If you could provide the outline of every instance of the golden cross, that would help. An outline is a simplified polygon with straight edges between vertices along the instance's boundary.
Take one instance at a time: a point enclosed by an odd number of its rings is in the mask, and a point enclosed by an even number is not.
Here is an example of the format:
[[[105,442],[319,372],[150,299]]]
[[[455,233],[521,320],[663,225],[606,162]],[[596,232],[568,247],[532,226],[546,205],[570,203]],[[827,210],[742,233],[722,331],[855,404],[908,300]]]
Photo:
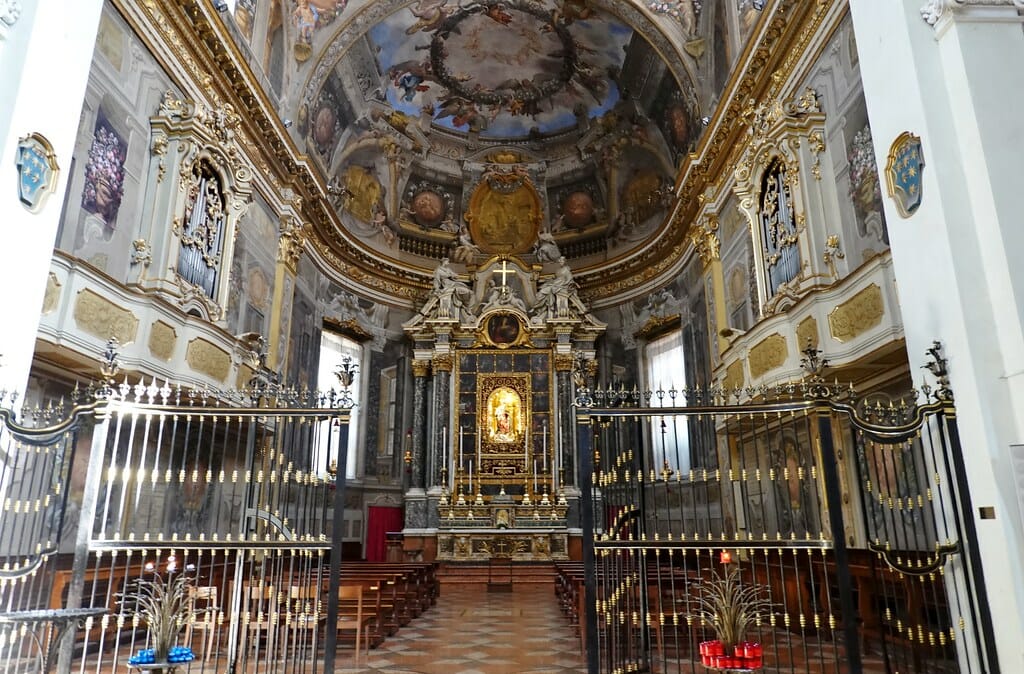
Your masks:
[[[500,271],[492,272],[501,275],[502,279],[502,287],[507,286],[507,275],[515,273],[514,271],[507,268],[507,260],[502,258],[502,266]]]

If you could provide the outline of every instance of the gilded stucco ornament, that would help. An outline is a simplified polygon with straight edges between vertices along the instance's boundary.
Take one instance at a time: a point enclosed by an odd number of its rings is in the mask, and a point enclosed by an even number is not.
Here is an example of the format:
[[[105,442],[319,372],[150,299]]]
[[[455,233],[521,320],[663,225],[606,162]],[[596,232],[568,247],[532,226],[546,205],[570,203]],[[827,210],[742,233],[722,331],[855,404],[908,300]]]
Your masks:
[[[134,266],[139,265],[148,266],[152,261],[152,248],[148,242],[144,239],[136,239],[131,243],[130,260],[130,265]]]
[[[430,373],[431,361],[426,359],[414,359],[412,362],[412,368],[414,377],[420,378],[421,377],[426,377]]]
[[[432,359],[432,367],[434,371],[442,371],[451,372],[453,368],[453,358],[452,354],[448,353],[446,354],[441,354],[435,355]]]
[[[691,240],[704,265],[708,265],[713,261],[719,259],[721,242],[717,233],[719,228],[719,223],[717,217],[711,216],[699,224],[695,225],[694,229],[691,233]]]
[[[925,164],[923,148],[919,137],[909,132],[903,132],[894,141],[890,148],[884,173],[889,195],[893,200],[899,215],[904,218],[908,218],[915,212],[922,202],[923,172]]]
[[[282,218],[278,252],[278,261],[284,264],[293,273],[297,272],[297,266],[303,252],[304,246],[309,233],[309,228],[290,217]]]
[[[880,325],[885,314],[883,295],[880,287],[876,284],[872,283],[849,299],[836,307],[828,316],[829,329],[832,336],[838,342],[848,342]]]

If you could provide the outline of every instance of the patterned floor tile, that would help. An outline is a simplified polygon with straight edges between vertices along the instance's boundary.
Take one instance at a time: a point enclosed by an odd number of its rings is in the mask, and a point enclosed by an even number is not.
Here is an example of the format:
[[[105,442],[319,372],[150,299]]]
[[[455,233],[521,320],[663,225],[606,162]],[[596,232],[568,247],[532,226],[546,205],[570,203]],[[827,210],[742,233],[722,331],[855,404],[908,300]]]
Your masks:
[[[344,653],[335,674],[371,672],[430,674],[579,674],[586,671],[583,660],[579,655],[579,640],[557,607],[552,588],[548,586],[522,586],[512,593],[488,593],[483,585],[444,586],[437,605],[389,638],[375,650],[361,657],[357,666],[351,653]]]

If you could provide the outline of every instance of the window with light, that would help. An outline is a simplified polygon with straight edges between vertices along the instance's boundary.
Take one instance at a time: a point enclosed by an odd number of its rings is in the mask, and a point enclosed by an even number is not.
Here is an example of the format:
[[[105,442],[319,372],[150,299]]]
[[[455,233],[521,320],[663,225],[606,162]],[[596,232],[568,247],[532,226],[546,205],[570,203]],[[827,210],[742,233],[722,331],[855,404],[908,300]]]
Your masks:
[[[644,349],[645,368],[648,388],[655,392],[650,401],[653,407],[685,406],[686,402],[682,392],[686,382],[682,330],[675,330],[647,343]],[[649,428],[651,440],[653,468],[658,471],[666,466],[673,471],[689,472],[690,467],[689,435],[687,418],[683,416],[653,416]],[[677,391],[674,401],[667,392],[672,389]],[[665,395],[658,397],[658,391],[663,391]]]
[[[362,369],[361,365],[362,349],[359,343],[340,334],[325,330],[321,334],[320,352],[317,381],[321,390],[326,391],[334,390],[340,392],[342,388],[336,373],[344,366],[347,358],[350,367],[355,365],[356,371],[348,390],[350,398],[353,403],[360,401]],[[317,473],[324,474],[331,461],[335,460],[340,434],[340,425],[325,421],[320,424],[317,435],[315,462]],[[346,479],[353,479],[356,475],[359,422],[358,407],[353,407],[348,428],[347,458],[344,473]],[[328,405],[330,401],[324,400],[323,405]]]

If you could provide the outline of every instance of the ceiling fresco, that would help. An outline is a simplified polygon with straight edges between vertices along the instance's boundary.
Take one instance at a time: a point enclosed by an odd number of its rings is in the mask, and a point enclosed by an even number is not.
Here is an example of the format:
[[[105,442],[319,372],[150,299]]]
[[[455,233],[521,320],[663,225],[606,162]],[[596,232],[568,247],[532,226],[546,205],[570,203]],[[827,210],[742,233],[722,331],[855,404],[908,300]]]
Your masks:
[[[567,1],[551,5],[530,0],[470,0],[456,5],[448,0],[423,0],[381,22],[369,32],[380,70],[387,77],[386,100],[392,107],[412,116],[429,113],[436,125],[453,130],[479,132],[482,137],[511,139],[563,131],[576,126],[581,115],[598,118],[617,103],[621,95],[618,78],[634,31],[608,15],[579,2]]]
[[[676,175],[698,145],[740,44],[745,0],[649,2],[606,0],[265,0],[246,0],[246,6],[270,8],[271,21],[263,51],[272,70],[279,64],[284,73],[279,95],[282,117],[295,121],[289,132],[322,176],[341,236],[387,261],[430,269],[443,257],[468,267],[497,254],[516,255],[537,265],[554,265],[562,256],[576,269],[594,269],[632,256],[657,239],[673,206]]]

